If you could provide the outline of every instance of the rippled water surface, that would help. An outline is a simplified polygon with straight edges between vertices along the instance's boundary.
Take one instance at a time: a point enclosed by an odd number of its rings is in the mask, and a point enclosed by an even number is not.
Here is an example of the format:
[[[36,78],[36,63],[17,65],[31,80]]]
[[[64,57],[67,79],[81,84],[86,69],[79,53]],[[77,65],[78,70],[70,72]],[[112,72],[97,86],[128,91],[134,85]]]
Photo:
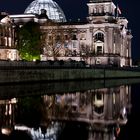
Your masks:
[[[0,85],[0,128],[1,130],[0,139],[41,140],[116,140],[132,140],[137,139],[139,133],[140,103],[140,93],[139,95],[140,87],[140,79],[119,79],[117,80],[107,80],[85,81],[66,82],[44,83],[33,83],[13,85]]]

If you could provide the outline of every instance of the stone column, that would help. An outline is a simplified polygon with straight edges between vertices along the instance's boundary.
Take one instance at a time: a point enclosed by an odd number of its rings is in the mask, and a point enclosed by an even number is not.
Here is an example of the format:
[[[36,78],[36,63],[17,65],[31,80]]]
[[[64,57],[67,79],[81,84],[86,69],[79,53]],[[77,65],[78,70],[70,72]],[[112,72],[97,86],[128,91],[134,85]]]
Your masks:
[[[104,52],[105,54],[108,53],[109,49],[108,48],[108,38],[109,40],[108,33],[108,29],[109,28],[105,27],[105,32],[104,45]]]
[[[109,53],[113,53],[113,28],[109,28],[108,31],[108,44],[107,42],[108,47],[108,51]]]

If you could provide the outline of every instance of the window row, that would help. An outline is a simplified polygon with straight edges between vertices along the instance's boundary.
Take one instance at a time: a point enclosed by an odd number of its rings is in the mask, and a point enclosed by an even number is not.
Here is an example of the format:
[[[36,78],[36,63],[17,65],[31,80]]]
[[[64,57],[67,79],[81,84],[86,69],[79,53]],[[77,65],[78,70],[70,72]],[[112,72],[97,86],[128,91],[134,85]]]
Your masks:
[[[76,34],[72,35],[57,35],[53,34],[55,35],[49,35],[48,37],[48,41],[52,41],[50,40],[55,39],[56,41],[69,40],[78,40],[78,36]],[[80,36],[80,40],[86,40],[86,38],[85,34],[81,34]]]

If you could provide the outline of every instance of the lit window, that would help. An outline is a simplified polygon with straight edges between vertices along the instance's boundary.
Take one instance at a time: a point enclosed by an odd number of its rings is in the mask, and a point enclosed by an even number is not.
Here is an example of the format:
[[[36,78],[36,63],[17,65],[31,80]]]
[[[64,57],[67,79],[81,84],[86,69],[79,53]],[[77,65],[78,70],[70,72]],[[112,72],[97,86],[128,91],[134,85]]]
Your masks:
[[[85,34],[81,34],[80,40],[85,40],[86,38],[85,39]]]
[[[77,46],[77,41],[73,41],[73,48],[76,48]]]

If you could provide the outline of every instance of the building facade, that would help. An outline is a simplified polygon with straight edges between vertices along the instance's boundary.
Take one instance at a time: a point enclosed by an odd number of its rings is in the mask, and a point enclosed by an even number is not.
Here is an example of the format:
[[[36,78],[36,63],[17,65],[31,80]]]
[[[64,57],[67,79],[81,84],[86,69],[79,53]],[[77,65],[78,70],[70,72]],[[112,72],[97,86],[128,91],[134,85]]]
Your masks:
[[[11,21],[17,24],[23,24],[29,21],[39,22],[40,28],[43,34],[44,42],[43,47],[43,51],[41,55],[41,61],[52,60],[62,60],[66,61],[70,60],[83,61],[90,65],[99,65],[124,66],[132,66],[131,49],[131,41],[132,37],[131,32],[127,27],[128,21],[125,17],[120,17],[120,12],[113,2],[110,0],[91,0],[87,3],[88,9],[88,14],[87,21],[85,22],[78,21],[74,23],[70,22],[57,22],[51,21],[45,17],[40,17],[35,15],[31,13],[20,15],[16,15],[14,16],[10,15],[1,20],[4,25]],[[10,46],[13,42],[13,48],[16,47],[16,42],[14,34],[15,31],[12,26],[13,31],[9,31],[12,33],[10,40],[8,37],[8,41],[11,41]],[[21,59],[18,56],[18,52],[16,52],[15,59]],[[2,38],[4,37],[6,44],[6,40],[2,33]],[[4,48],[7,45],[5,44]],[[13,54],[16,51],[14,50]],[[7,21],[5,21],[7,17]]]

